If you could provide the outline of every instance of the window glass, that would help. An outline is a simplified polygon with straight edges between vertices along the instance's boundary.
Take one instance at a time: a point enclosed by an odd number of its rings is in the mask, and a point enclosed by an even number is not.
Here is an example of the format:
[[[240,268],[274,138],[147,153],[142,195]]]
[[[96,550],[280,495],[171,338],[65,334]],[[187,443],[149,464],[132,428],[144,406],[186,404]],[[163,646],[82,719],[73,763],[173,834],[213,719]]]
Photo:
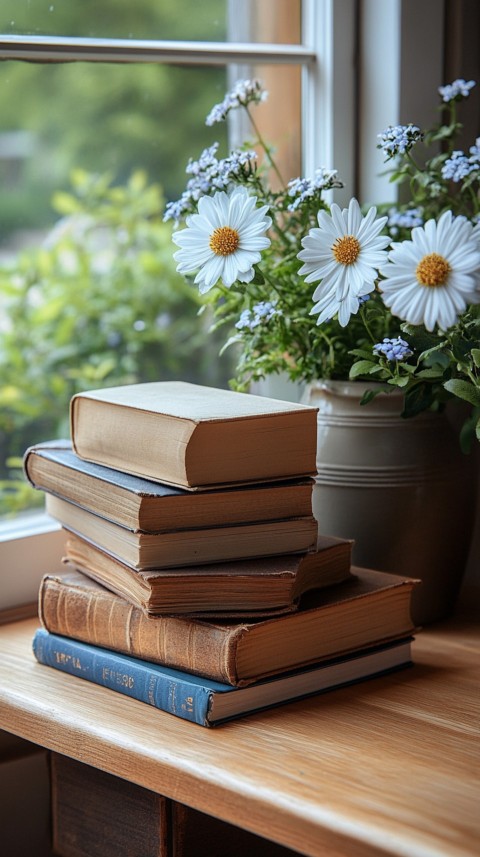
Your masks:
[[[164,201],[180,197],[188,177],[185,173],[186,162],[215,140],[226,155],[228,133],[225,123],[209,129],[204,120],[211,107],[224,97],[227,70],[217,67],[67,63],[58,65],[6,62],[0,65],[0,388],[0,513],[17,511],[44,497],[28,490],[19,467],[22,454],[29,444],[68,434],[68,400],[76,390],[115,384],[177,378],[224,387],[230,376],[229,355],[219,360],[220,340],[206,332],[208,317],[198,315],[200,301],[197,290],[176,273],[171,237],[172,223],[163,223]]]
[[[188,177],[184,171],[189,159],[198,159],[203,149],[218,143],[218,158],[228,154],[231,145],[254,141],[256,130],[229,117],[229,122],[206,126],[205,117],[237,79],[255,76],[261,79],[270,96],[254,113],[259,131],[272,144],[285,181],[300,173],[300,69],[292,66],[251,67],[206,65],[200,67],[146,63],[36,63],[10,60],[0,63],[0,421],[0,515],[43,503],[43,494],[29,490],[21,471],[21,457],[29,444],[68,435],[68,403],[76,390],[126,383],[177,378],[224,387],[231,376],[232,352],[218,356],[223,339],[208,332],[209,320],[196,289],[176,273],[171,236],[172,222],[163,222],[165,203],[180,198]],[[0,30],[7,34],[195,40],[299,42],[299,0],[265,0],[261,8],[247,0],[204,0],[200,10],[197,0],[177,0],[176,4],[145,0],[119,6],[116,0],[3,0],[0,11]]]
[[[170,40],[170,39],[220,41],[225,40],[226,28],[226,0],[188,0],[176,0],[172,2],[160,2],[156,0],[136,0],[132,3],[123,2],[119,4],[118,0],[2,0],[0,12],[0,32],[13,35],[20,34],[80,37]]]

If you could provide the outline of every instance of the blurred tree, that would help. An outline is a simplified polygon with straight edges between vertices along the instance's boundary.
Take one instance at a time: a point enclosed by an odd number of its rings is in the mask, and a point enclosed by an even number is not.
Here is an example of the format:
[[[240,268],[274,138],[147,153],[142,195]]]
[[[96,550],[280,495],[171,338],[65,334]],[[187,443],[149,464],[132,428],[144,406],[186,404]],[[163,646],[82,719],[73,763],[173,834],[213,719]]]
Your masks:
[[[72,166],[100,173],[110,169],[121,182],[137,167],[146,170],[151,180],[160,182],[168,198],[177,198],[184,186],[186,161],[217,139],[226,144],[226,127],[222,125],[213,130],[202,124],[213,103],[222,99],[226,85],[225,69],[218,67],[182,67],[148,63],[129,64],[93,63],[40,64],[6,60],[0,67],[0,176],[5,176],[13,162],[2,157],[2,135],[20,130],[28,132],[32,144],[20,170],[23,180],[6,189],[0,200],[0,236],[3,240],[14,229],[51,224],[55,216],[48,204],[53,190],[66,185]],[[200,15],[197,0],[180,0],[174,4],[149,0],[139,0],[134,4],[119,4],[114,0],[65,0],[61,3],[44,0],[2,0],[0,12],[0,31],[5,33],[60,34],[75,36],[193,39],[225,38],[225,0],[203,0]]]
[[[197,290],[176,273],[172,253],[171,228],[158,216],[163,208],[159,186],[148,184],[144,172],[134,172],[125,185],[112,184],[108,176],[94,176],[78,169],[73,175],[73,193],[58,192],[53,203],[62,216],[42,246],[22,252],[10,265],[0,270],[0,303],[5,309],[0,340],[0,478],[0,512],[16,510],[39,496],[26,489],[22,476],[14,476],[25,448],[36,441],[69,436],[68,413],[70,397],[77,391],[111,385],[180,378],[197,383],[225,386],[232,370],[227,357],[219,360],[220,340],[206,334],[207,317],[197,315],[202,304]]]

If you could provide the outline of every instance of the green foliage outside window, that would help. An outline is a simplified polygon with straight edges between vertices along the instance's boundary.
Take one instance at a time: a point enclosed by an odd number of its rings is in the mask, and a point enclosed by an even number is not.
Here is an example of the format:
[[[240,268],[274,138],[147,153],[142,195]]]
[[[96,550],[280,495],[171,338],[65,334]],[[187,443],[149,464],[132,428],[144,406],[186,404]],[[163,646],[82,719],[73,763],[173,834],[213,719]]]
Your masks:
[[[224,386],[232,371],[218,360],[219,342],[212,344],[206,332],[208,318],[200,315],[197,291],[176,274],[170,225],[162,222],[164,198],[176,198],[185,180],[184,170],[194,134],[198,151],[212,143],[212,130],[197,124],[225,89],[226,68],[139,63],[130,64],[94,62],[38,63],[9,60],[0,64],[0,264],[0,515],[43,503],[43,495],[28,486],[19,467],[26,446],[50,438],[68,436],[68,406],[71,395],[78,390],[116,384],[175,378]],[[200,12],[197,0],[178,0],[174,4],[149,0],[138,0],[134,5],[113,0],[34,0],[3,0],[0,11],[0,31],[8,35],[23,34],[135,39],[223,40],[226,35],[226,0],[204,0]]]
[[[200,302],[196,290],[177,274],[172,256],[171,226],[162,221],[163,201],[160,186],[149,184],[144,173],[136,170],[125,184],[115,184],[109,175],[97,176],[78,169],[72,174],[73,192],[58,192],[52,201],[61,218],[40,247],[24,250],[0,272],[0,513],[18,511],[44,499],[26,484],[19,467],[24,450],[30,444],[55,437],[68,436],[68,407],[71,396],[77,391],[111,385],[177,378],[220,386],[226,384],[232,368],[218,361],[219,344],[204,333],[209,321],[198,316]]]

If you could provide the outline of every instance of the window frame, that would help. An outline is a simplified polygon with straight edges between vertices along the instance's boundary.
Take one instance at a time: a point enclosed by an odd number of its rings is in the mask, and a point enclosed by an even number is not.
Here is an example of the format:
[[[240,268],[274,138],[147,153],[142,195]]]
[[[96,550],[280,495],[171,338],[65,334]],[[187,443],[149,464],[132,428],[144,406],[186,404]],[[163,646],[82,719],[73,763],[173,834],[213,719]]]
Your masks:
[[[302,141],[303,175],[312,175],[317,166],[335,167],[345,185],[344,190],[335,192],[335,199],[342,203],[355,194],[365,201],[371,200],[370,191],[387,191],[387,181],[374,185],[371,155],[373,127],[379,117],[375,105],[380,90],[389,93],[393,110],[387,124],[399,121],[407,106],[398,95],[403,89],[402,77],[408,70],[408,81],[415,81],[415,96],[418,103],[419,89],[425,91],[425,103],[431,104],[431,80],[415,77],[413,66],[421,53],[422,68],[428,67],[429,59],[434,63],[430,76],[441,82],[441,23],[416,55],[412,53],[410,34],[415,30],[415,15],[428,15],[440,22],[439,6],[445,0],[420,0],[415,5],[403,0],[389,0],[380,16],[371,13],[373,0],[302,0],[302,43],[293,45],[238,42],[179,42],[146,40],[97,39],[0,35],[0,59],[16,59],[40,62],[90,61],[147,62],[219,65],[254,65],[260,63],[289,63],[302,65]],[[42,574],[61,562],[62,535],[57,524],[44,513],[19,518],[10,528],[7,521],[0,525],[0,609],[9,601],[2,594],[2,584],[25,572],[24,566],[27,555],[32,588]],[[381,53],[371,48],[379,44],[388,44],[392,60],[385,66]],[[362,117],[355,112],[357,103],[361,103]],[[363,74],[363,83],[359,84],[359,69]]]

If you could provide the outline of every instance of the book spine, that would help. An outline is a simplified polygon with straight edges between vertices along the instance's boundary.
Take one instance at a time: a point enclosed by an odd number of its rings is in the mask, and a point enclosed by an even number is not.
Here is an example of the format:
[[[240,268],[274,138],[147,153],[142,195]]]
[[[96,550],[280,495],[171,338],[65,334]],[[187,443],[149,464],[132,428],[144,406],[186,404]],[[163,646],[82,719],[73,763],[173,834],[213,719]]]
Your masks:
[[[36,631],[33,640],[33,653],[39,663],[78,677],[151,705],[158,709],[203,726],[209,726],[208,713],[212,691],[208,687],[190,682],[187,677],[181,677],[160,668],[152,669],[148,663],[120,656],[116,653],[52,634],[41,628]]]
[[[238,684],[235,660],[237,642],[242,633],[241,626],[232,630],[225,627],[190,620],[185,617],[148,617],[142,610],[107,590],[76,587],[64,579],[51,575],[46,575],[40,584],[38,610],[40,620],[45,629],[52,633],[79,640],[92,645],[104,647],[124,654],[202,676],[231,685]]]

